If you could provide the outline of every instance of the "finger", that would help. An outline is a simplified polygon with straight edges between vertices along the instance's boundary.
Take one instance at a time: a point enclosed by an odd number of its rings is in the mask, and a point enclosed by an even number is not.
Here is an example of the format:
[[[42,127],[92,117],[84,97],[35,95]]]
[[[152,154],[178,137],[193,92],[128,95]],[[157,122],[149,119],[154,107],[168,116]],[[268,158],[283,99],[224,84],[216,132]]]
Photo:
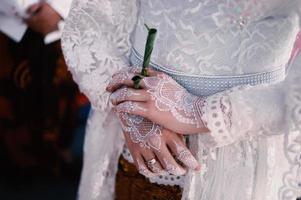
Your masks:
[[[142,156],[141,152],[141,148],[138,146],[133,144],[128,133],[124,132],[124,134],[127,146],[133,159],[135,165],[140,174],[141,174],[147,177],[153,177],[157,175],[155,174],[149,170],[145,164],[145,162]],[[129,144],[131,145],[128,145]]]
[[[132,80],[133,77],[137,75],[137,74],[132,73],[128,72],[119,72],[121,73],[114,74],[112,77],[112,79],[106,88],[108,92],[112,92],[117,89],[124,85],[125,86],[132,87],[134,86],[134,82]]]
[[[142,102],[141,102],[126,101],[119,104],[114,108],[117,113],[121,113],[123,112],[135,115],[140,115],[138,116],[146,117],[148,111],[146,103]]]
[[[137,155],[134,159],[134,163],[135,163],[137,170],[138,168],[139,173],[146,177],[153,177],[157,175],[155,174],[149,170],[145,164],[143,157],[141,155]]]
[[[141,152],[143,159],[144,157],[145,163],[151,162],[149,161],[154,161],[154,162],[152,165],[151,163],[147,164],[148,169],[150,169],[154,174],[159,175],[163,174],[165,172],[158,161],[155,155],[152,151],[148,149],[149,150],[143,151]]]
[[[24,22],[29,26],[31,26],[35,25],[38,19],[38,17],[34,15],[29,17],[25,19],[24,18]]]
[[[106,89],[108,92],[112,92],[121,87],[121,86],[134,87],[134,81],[131,79],[136,76],[141,76],[140,73],[134,73],[132,72],[137,72],[137,69],[131,69],[127,71],[122,70],[112,76],[112,79],[108,85]],[[149,79],[157,81],[152,77],[143,77],[142,75],[142,78],[139,84],[139,85],[141,88],[145,88],[146,85],[145,84],[144,79]],[[150,71],[150,76],[154,75],[158,75],[162,74],[163,75],[164,73],[154,71],[149,69],[148,71]]]
[[[201,168],[200,164],[198,162],[184,143],[178,136],[177,138],[173,138],[173,140],[171,141],[167,141],[167,144],[170,148],[172,152],[176,155],[178,160],[180,161],[187,167],[194,170],[199,171]]]
[[[26,14],[32,15],[38,12],[42,7],[42,3],[36,3],[34,4],[28,8],[26,12],[28,13]]]
[[[163,147],[159,150],[161,151],[155,151],[155,153],[157,157],[160,161],[161,164],[166,171],[171,174],[176,175],[183,175],[188,171],[178,164],[170,153],[167,147],[165,146],[161,146]]]
[[[134,87],[134,84],[133,77],[137,76],[141,76],[141,75],[129,72],[125,72],[123,71],[118,73],[117,73],[112,76],[112,79],[108,85],[106,89],[108,92],[112,92],[119,88],[123,86],[132,87]],[[168,77],[167,75],[161,72],[157,72],[149,70],[152,72],[150,73],[156,74],[156,76],[144,77],[142,76],[140,81],[139,84],[140,88],[156,88],[156,84],[159,82],[157,77],[161,76],[163,78],[167,76]]]
[[[125,87],[120,89],[119,89],[112,93],[110,97],[110,100],[113,105],[116,105],[124,101],[140,101],[138,102],[148,101],[150,98],[150,94],[144,90],[137,90],[130,88]]]

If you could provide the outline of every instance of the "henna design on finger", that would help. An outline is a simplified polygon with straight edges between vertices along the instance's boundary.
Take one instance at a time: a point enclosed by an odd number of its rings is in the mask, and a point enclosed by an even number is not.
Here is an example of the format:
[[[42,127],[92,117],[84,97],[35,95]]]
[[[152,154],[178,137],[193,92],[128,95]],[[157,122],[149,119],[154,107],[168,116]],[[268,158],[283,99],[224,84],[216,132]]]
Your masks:
[[[154,176],[144,164],[140,163],[140,161],[138,158],[137,162],[138,168],[138,172],[142,175],[146,177],[150,177],[148,178],[154,177]]]
[[[169,159],[163,158],[163,160],[165,167],[166,171],[171,174],[178,175],[182,175],[186,173],[186,170],[183,169],[170,163],[168,160]]]
[[[136,111],[148,112],[147,111],[147,109],[140,106],[139,103],[130,101],[128,101],[123,103],[122,103],[116,106],[116,108],[117,112],[134,113]]]
[[[197,169],[199,166],[198,162],[195,160],[193,156],[189,150],[185,148],[181,145],[176,142],[174,142],[174,143],[176,147],[177,155],[178,153],[177,159],[179,160],[188,167],[192,169]]]
[[[166,158],[163,159],[165,166],[165,168],[168,173],[173,174],[173,172],[174,172],[176,167],[174,165],[170,164]]]
[[[137,96],[140,94],[131,90],[126,87],[123,88],[116,91],[111,94],[110,99],[112,102],[113,103],[124,101],[128,99],[129,97],[133,96]]]
[[[161,172],[162,170],[159,166],[159,165],[156,159],[154,158],[149,161],[147,161],[147,165],[149,169],[153,172],[157,174]]]

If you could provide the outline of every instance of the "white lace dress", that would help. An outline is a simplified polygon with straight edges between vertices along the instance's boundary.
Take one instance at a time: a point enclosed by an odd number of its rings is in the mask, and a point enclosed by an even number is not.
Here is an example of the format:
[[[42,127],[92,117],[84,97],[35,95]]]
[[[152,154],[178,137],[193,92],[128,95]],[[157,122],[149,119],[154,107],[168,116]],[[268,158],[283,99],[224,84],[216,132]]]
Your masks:
[[[295,200],[301,193],[301,59],[289,62],[296,54],[296,50],[292,52],[300,27],[300,16],[301,0],[165,0],[74,0],[65,28],[62,39],[63,50],[70,70],[83,93],[87,95],[93,106],[89,119],[86,132],[84,165],[79,192],[79,200],[109,200],[114,198],[114,186],[118,160],[125,144],[119,123],[108,102],[109,94],[105,92],[105,88],[113,73],[120,69],[141,63],[147,33],[144,27],[144,23],[159,30],[152,58],[152,67],[169,74],[190,92],[207,98],[204,116],[210,132],[189,137],[191,148],[202,165],[201,173],[190,172],[184,177],[180,177],[173,182],[167,177],[163,180],[157,178],[150,181],[167,184],[180,184],[184,189],[182,200],[232,200],[241,199],[268,200]]]

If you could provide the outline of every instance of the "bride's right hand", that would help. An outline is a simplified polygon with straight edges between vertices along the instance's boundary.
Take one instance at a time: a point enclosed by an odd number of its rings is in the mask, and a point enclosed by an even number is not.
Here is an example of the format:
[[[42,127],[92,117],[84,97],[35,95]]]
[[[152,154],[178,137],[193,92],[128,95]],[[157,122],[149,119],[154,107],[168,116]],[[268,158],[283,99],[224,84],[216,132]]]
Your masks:
[[[183,136],[180,135],[162,127],[144,118],[124,113],[118,113],[122,126],[127,146],[133,158],[135,164],[140,173],[147,177],[152,177],[168,173],[176,175],[182,175],[186,173],[188,168],[195,170],[200,170],[200,166],[196,159],[193,156],[183,141]],[[180,161],[182,165],[177,162],[174,156]]]

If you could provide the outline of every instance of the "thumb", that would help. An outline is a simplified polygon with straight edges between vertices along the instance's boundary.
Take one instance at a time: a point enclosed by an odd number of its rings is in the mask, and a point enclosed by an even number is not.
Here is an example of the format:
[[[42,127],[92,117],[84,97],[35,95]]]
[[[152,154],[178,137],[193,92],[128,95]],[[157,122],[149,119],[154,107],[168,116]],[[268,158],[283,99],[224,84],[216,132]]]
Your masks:
[[[39,13],[39,11],[42,7],[42,3],[36,3],[32,5],[27,9],[26,13],[27,11],[27,14],[32,15],[36,14],[38,11]]]

